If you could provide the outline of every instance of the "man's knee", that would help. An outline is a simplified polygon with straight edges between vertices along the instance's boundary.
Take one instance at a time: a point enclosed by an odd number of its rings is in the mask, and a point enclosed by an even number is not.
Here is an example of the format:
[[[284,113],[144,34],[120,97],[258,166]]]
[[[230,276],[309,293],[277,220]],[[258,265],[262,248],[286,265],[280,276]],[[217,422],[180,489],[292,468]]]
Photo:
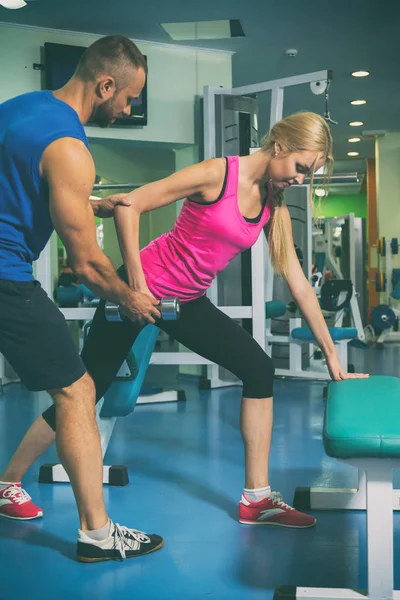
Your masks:
[[[72,384],[66,387],[58,389],[48,390],[49,393],[56,405],[66,401],[75,403],[76,402],[82,402],[95,405],[96,393],[94,382],[91,376],[86,372],[83,376]]]

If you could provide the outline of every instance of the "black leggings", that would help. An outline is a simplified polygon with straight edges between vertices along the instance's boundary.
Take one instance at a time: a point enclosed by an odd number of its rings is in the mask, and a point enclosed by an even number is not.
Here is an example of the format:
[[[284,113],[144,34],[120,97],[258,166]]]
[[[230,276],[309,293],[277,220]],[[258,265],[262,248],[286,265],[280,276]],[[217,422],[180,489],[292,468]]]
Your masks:
[[[214,306],[205,295],[195,300],[181,305],[180,318],[176,321],[157,321],[157,326],[194,352],[223,367],[238,377],[243,383],[243,396],[250,398],[264,398],[273,396],[273,385],[274,367],[272,361],[250,334],[245,331],[241,326]],[[105,317],[105,301],[100,301],[81,355],[86,368],[94,381],[96,389],[96,401],[100,400],[110,386],[143,326],[128,320],[121,322],[108,322]],[[55,405],[43,412],[44,419],[55,431]],[[126,275],[122,267],[118,272],[125,281]]]

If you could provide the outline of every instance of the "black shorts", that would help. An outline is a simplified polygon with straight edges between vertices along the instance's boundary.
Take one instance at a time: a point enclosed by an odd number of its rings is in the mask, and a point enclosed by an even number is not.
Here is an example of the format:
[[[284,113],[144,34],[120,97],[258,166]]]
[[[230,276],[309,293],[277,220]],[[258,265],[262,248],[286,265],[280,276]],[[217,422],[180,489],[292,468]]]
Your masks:
[[[11,365],[27,388],[32,391],[59,389],[69,386],[83,376],[86,370],[77,350],[63,315],[43,290],[38,281],[18,282],[0,279],[0,351]]]

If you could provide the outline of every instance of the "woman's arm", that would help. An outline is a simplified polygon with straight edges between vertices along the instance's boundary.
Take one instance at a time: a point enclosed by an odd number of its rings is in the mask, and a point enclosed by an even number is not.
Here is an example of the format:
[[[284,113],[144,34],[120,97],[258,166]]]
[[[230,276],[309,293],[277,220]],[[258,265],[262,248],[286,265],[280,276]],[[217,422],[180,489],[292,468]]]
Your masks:
[[[164,179],[145,185],[124,197],[131,202],[131,206],[114,206],[114,218],[122,257],[127,270],[130,286],[137,291],[149,292],[147,287],[140,259],[139,246],[139,229],[140,215],[160,207],[167,205],[184,198],[188,198],[198,202],[210,202],[215,200],[220,193],[225,173],[225,159],[212,159],[183,169]]]
[[[332,379],[337,380],[353,377],[364,377],[359,374],[346,375],[347,365],[340,365],[336,349],[331,337],[320,307],[317,297],[311,285],[306,278],[299,262],[294,246],[291,221],[289,211],[285,205],[278,209],[281,210],[286,228],[289,258],[289,263],[288,274],[286,280],[291,293],[302,314],[306,320],[312,332],[315,339],[325,356]]]

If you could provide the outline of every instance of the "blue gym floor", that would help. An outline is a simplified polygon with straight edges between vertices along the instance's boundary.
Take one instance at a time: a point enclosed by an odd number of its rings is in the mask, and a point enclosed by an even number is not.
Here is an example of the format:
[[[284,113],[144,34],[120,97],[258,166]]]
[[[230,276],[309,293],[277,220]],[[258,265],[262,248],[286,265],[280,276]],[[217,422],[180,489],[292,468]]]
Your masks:
[[[120,600],[124,598],[146,600],[215,598],[219,599],[272,599],[274,587],[284,585],[366,588],[365,514],[361,512],[315,512],[319,522],[315,528],[304,530],[241,525],[236,521],[237,505],[243,483],[243,455],[239,429],[240,388],[199,392],[194,385],[185,381],[178,384],[187,391],[187,402],[137,407],[133,415],[118,421],[106,459],[106,464],[127,464],[131,483],[125,488],[105,487],[105,496],[110,516],[121,524],[160,534],[165,538],[165,547],[152,555],[123,562],[79,564],[74,559],[78,521],[70,485],[37,485],[39,464],[35,464],[24,481],[26,489],[44,510],[44,519],[22,523],[0,518],[0,600],[20,598],[47,600]],[[290,380],[276,380],[275,420],[271,462],[271,484],[291,504],[295,486],[316,486],[355,487],[358,479],[353,471],[324,455],[321,438],[324,403],[322,399],[323,384]],[[5,396],[0,397],[0,454],[2,464],[7,461],[30,423],[49,403],[45,394],[28,393],[21,385],[6,386]],[[371,348],[367,351],[352,348],[351,359],[357,370],[364,369],[373,374],[399,375],[400,347],[391,346],[381,351]],[[400,576],[397,558],[400,551],[400,514],[395,514],[395,587],[400,588]],[[56,462],[55,451],[50,449],[42,462]],[[400,488],[400,476],[394,482]]]

